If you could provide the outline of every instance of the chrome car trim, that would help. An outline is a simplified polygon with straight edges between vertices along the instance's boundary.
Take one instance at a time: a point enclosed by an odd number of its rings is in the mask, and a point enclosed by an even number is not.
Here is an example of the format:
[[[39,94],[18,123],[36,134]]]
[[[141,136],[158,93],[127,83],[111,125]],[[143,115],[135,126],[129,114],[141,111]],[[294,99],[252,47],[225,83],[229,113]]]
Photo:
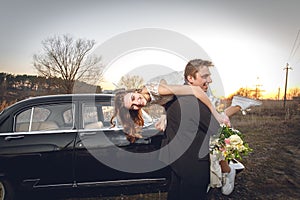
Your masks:
[[[67,133],[71,133],[75,132],[76,134],[77,130],[67,130],[61,129],[59,130],[48,130],[50,131],[46,130],[37,131],[25,132],[14,132],[4,133],[0,133],[0,136],[10,136],[25,135],[23,136],[30,135],[47,134],[52,133],[63,133],[61,132]]]
[[[78,186],[88,186],[92,185],[103,186],[117,186],[128,185],[145,184],[153,184],[161,182],[165,182],[166,180],[166,178],[155,178],[151,179],[140,179],[124,180],[110,181],[92,182],[77,183]]]
[[[52,188],[56,187],[54,188],[61,187],[73,187],[73,183],[69,183],[67,184],[60,184],[46,185],[36,185],[32,188],[47,188],[52,187]]]
[[[168,179],[164,178],[154,178],[152,179],[138,179],[126,180],[110,181],[92,182],[76,183],[62,184],[44,185],[35,185],[32,187],[37,188],[58,187],[76,187],[95,186],[104,186],[102,187],[109,186],[119,186],[128,185],[147,184],[154,184],[167,182],[165,181]]]

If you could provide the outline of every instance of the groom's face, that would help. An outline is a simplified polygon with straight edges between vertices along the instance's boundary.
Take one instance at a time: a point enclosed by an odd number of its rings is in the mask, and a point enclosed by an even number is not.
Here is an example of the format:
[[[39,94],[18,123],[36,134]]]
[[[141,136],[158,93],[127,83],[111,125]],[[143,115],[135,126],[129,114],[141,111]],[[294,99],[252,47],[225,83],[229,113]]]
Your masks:
[[[205,66],[203,66],[198,68],[198,71],[192,81],[190,81],[190,84],[194,86],[199,86],[206,92],[208,89],[210,83],[212,83],[211,74],[209,70],[209,67]]]

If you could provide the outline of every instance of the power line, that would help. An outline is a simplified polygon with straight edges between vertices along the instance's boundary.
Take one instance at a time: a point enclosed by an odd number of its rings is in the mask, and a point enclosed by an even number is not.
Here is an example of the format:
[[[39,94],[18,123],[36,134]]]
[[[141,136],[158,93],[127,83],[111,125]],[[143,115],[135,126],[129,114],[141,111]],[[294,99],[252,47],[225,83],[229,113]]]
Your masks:
[[[299,47],[300,44],[300,42],[296,48],[296,44],[298,40],[300,32],[300,31],[299,29],[295,40],[293,46],[291,50],[290,55],[288,60],[289,60],[294,56],[296,52]]]
[[[294,52],[292,56],[291,57],[291,58],[295,58],[294,57],[298,50],[300,45],[300,43],[299,41],[297,46],[298,47],[296,47]]]
[[[300,58],[295,62],[294,66],[298,65],[299,62],[300,64]]]

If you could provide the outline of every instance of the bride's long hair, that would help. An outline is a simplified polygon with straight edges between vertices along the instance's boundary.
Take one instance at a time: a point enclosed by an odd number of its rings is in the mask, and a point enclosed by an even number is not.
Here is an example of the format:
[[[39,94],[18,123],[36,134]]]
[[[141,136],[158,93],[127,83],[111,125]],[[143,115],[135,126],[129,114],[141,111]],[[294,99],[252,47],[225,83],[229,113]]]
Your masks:
[[[133,135],[139,132],[140,128],[144,125],[144,120],[142,116],[142,111],[141,109],[135,110],[126,108],[124,104],[124,96],[129,93],[136,92],[141,92],[141,89],[134,89],[130,90],[126,90],[120,91],[115,94],[114,103],[114,113],[110,121],[110,122],[113,128],[115,126],[114,119],[114,118],[118,117],[123,127],[125,133],[131,135]]]

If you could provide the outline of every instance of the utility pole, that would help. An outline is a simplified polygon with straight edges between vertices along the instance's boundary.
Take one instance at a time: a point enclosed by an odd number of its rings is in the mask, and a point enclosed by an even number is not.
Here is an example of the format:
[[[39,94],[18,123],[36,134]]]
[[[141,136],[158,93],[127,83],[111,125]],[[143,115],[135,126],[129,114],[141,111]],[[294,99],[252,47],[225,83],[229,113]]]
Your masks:
[[[286,70],[286,77],[285,84],[284,99],[284,109],[286,105],[286,95],[287,89],[288,75],[288,70],[291,69],[292,71],[292,68],[288,66],[290,65],[287,63],[285,68],[282,70]]]
[[[257,83],[255,85],[255,90],[251,90],[249,91],[253,94],[254,92],[254,95],[253,95],[255,99],[259,99],[261,97],[261,93],[265,91],[265,90],[260,89],[260,87],[264,86],[260,84],[259,83],[259,77],[257,77]]]

